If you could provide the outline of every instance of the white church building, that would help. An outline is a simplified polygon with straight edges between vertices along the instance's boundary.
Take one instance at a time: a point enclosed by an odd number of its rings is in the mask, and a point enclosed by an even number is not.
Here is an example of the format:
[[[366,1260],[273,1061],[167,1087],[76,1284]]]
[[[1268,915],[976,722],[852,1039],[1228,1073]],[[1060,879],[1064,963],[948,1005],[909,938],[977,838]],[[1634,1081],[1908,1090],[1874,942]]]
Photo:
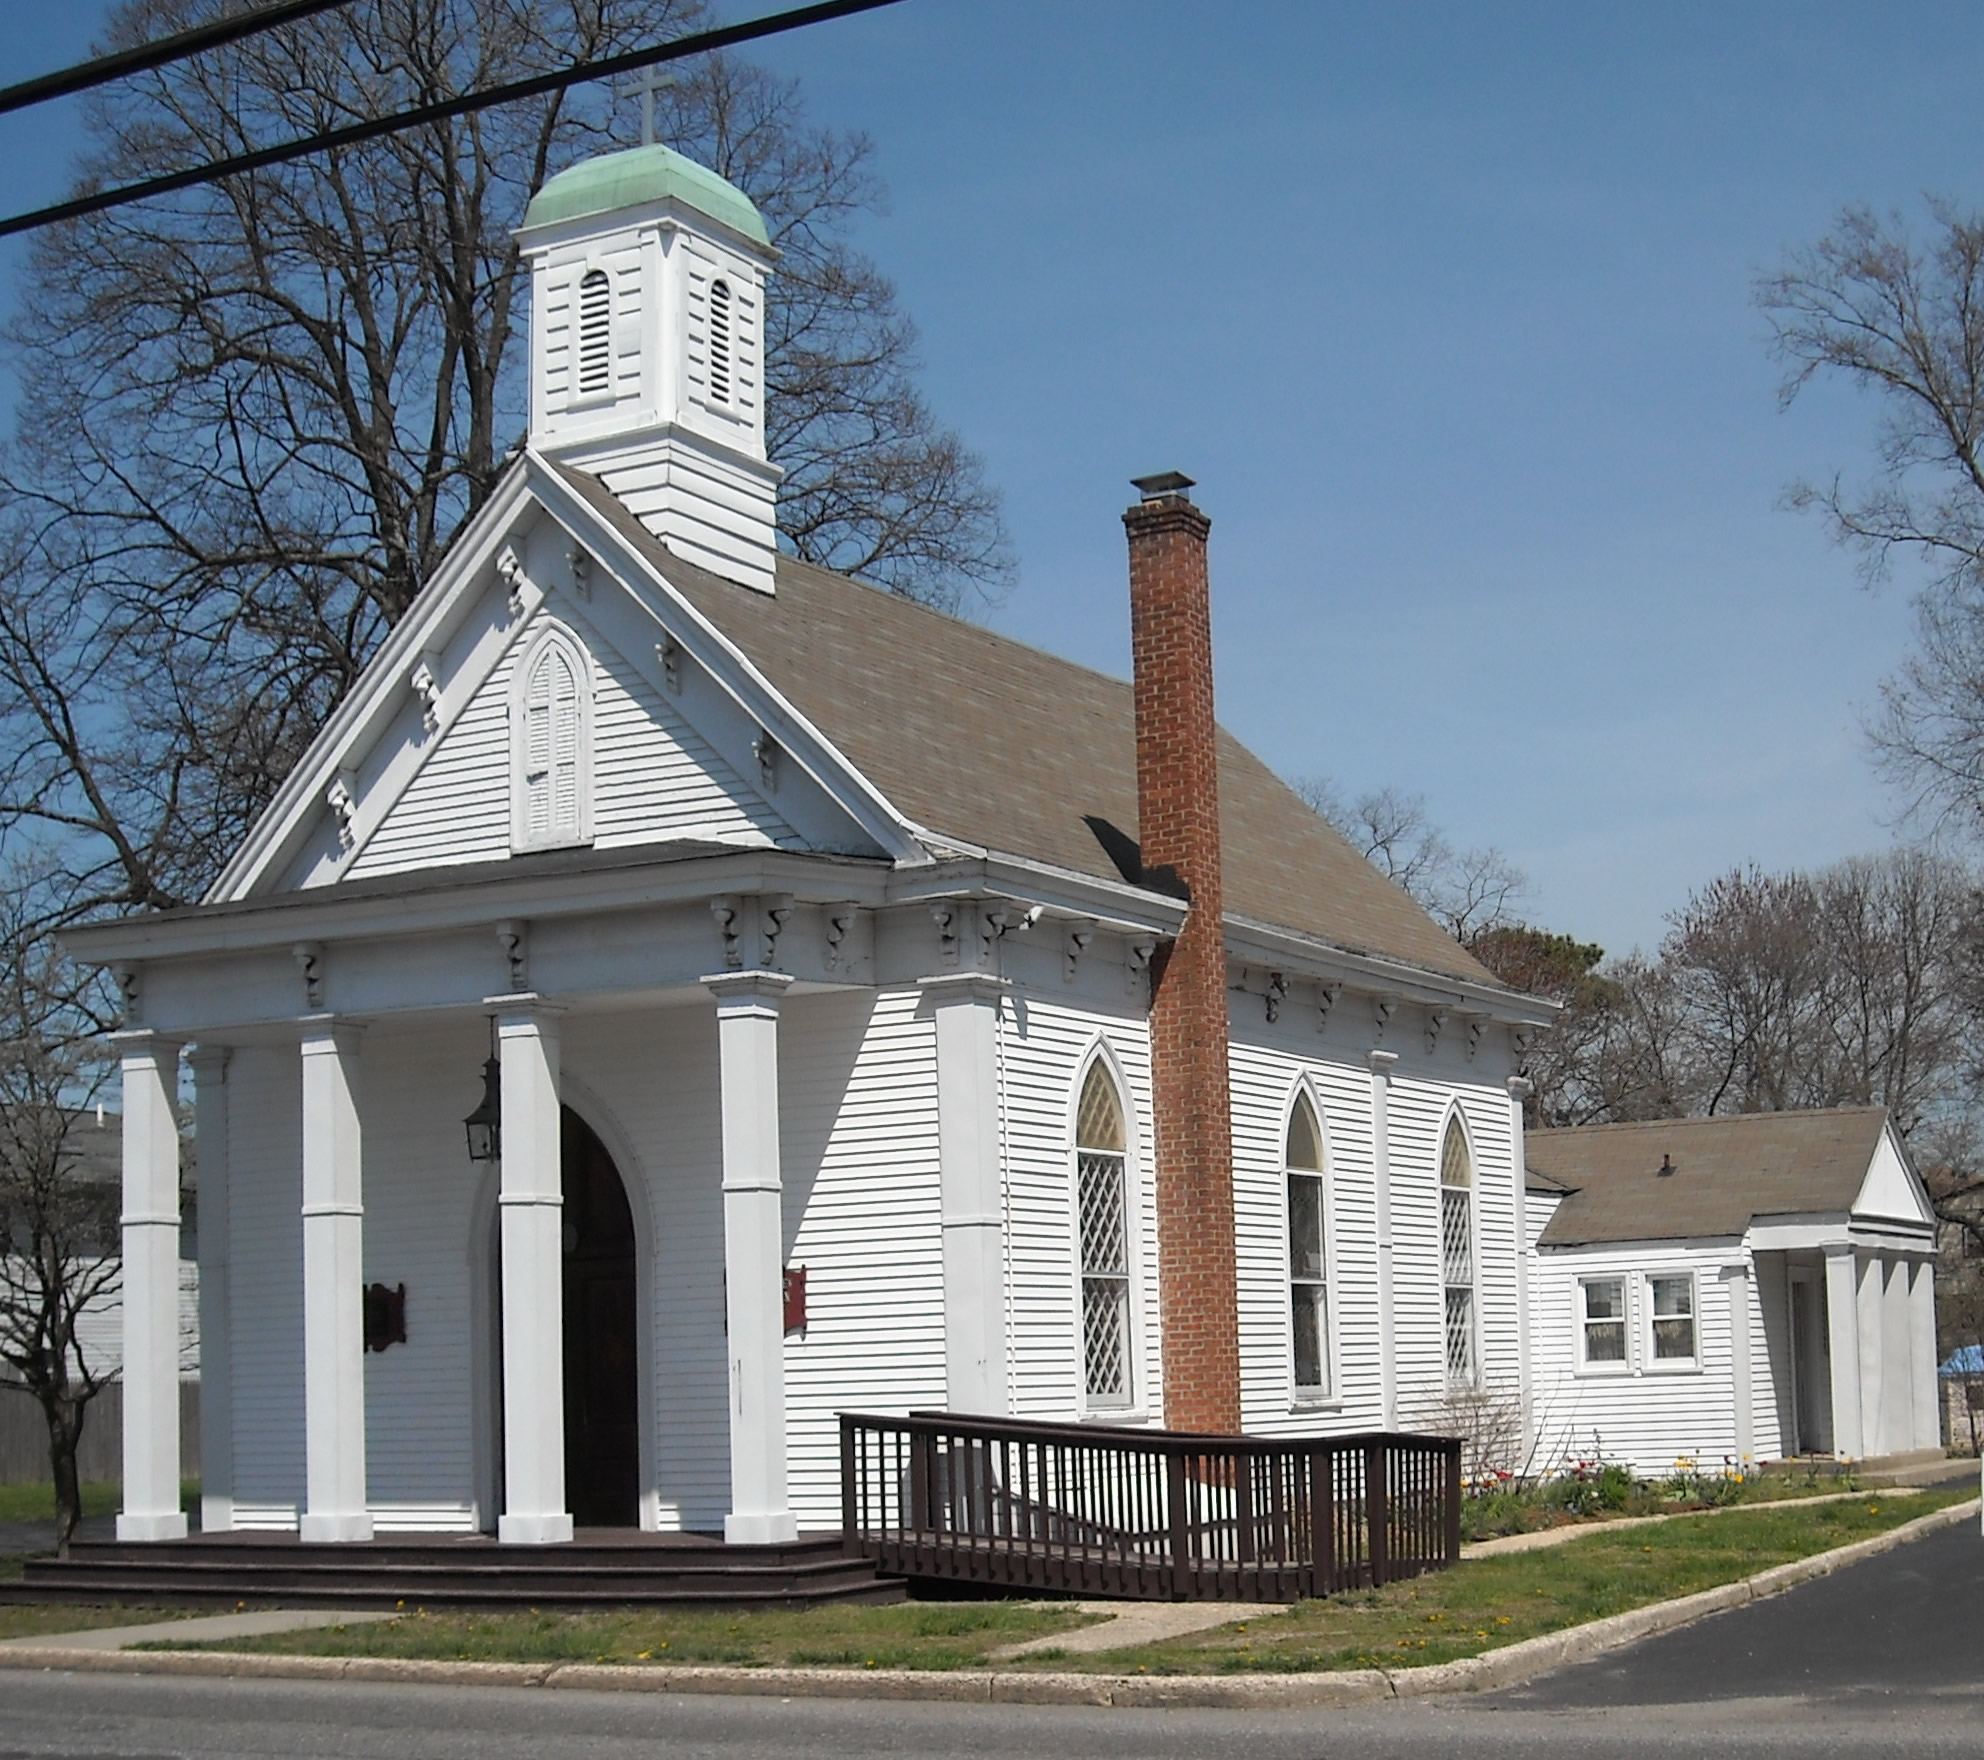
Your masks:
[[[1519,1047],[1544,1007],[1501,986],[1212,720],[1205,521],[1178,475],[1147,479],[1126,515],[1136,682],[1111,679],[777,552],[761,366],[764,285],[776,264],[761,217],[734,187],[658,145],[582,162],[537,194],[520,235],[531,275],[529,444],[199,906],[77,930],[71,944],[124,986],[125,1539],[180,1535],[176,1328],[180,1058],[197,1088],[204,1525],[351,1542],[389,1531],[486,1532],[527,1544],[612,1525],[766,1542],[839,1526],[838,1412],[923,1410],[1280,1435],[1434,1426],[1456,1397],[1524,1398],[1527,1366]]]

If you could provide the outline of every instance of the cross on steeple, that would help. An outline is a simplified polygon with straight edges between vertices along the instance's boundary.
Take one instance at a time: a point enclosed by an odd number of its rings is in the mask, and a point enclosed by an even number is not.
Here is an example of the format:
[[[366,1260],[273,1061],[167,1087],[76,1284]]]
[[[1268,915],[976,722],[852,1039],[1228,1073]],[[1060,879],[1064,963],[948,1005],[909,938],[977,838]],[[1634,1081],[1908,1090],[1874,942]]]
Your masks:
[[[654,115],[654,98],[657,91],[673,85],[676,77],[672,70],[666,70],[650,65],[640,70],[637,77],[615,91],[615,98],[624,98],[638,93],[642,101],[642,145],[655,144]]]

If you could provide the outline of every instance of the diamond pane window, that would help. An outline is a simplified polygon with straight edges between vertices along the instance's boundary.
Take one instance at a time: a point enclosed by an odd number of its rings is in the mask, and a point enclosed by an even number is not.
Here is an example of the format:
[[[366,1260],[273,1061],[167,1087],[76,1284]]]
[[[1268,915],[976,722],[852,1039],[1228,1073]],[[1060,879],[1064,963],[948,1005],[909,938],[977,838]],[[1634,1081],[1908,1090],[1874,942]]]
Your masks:
[[[1649,1281],[1652,1313],[1653,1354],[1656,1361],[1691,1362],[1696,1358],[1694,1279],[1690,1274],[1651,1277]]]
[[[1330,1391],[1324,1194],[1320,1126],[1309,1098],[1299,1095],[1290,1116],[1285,1145],[1285,1173],[1287,1197],[1293,1379],[1296,1392],[1313,1397]]]
[[[1445,1293],[1445,1355],[1448,1386],[1471,1389],[1477,1382],[1474,1333],[1474,1257],[1472,1241],[1472,1193],[1471,1160],[1466,1139],[1457,1118],[1449,1121],[1441,1155],[1441,1203],[1440,1220],[1442,1276]]]
[[[1623,1278],[1586,1279],[1581,1285],[1583,1360],[1590,1365],[1623,1364],[1627,1361],[1626,1344],[1625,1283]]]
[[[1131,1404],[1125,1131],[1121,1100],[1104,1066],[1099,1061],[1090,1067],[1079,1102],[1077,1122],[1077,1196],[1082,1308],[1084,1384],[1087,1404],[1092,1407],[1119,1407]]]

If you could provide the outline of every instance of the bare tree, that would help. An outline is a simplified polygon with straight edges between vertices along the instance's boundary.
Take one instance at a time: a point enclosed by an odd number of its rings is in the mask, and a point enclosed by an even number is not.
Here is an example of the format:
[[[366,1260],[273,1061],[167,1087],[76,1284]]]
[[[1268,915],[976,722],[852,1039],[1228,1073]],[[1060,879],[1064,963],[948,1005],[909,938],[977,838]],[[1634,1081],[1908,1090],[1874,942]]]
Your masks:
[[[21,386],[18,438],[0,469],[9,505],[0,601],[0,830],[31,830],[57,858],[69,914],[181,904],[197,897],[496,482],[524,429],[519,254],[512,233],[531,191],[563,163],[623,139],[633,111],[584,86],[64,224],[38,236],[11,341]],[[847,243],[850,223],[878,200],[865,139],[808,125],[794,85],[722,57],[685,66],[658,108],[673,142],[733,178],[761,205],[783,257],[768,294],[773,456],[787,467],[788,540],[800,551],[940,604],[1001,585],[1008,567],[996,493],[916,394],[913,332],[886,280]],[[84,182],[120,182],[680,34],[705,20],[702,0],[360,0],[94,96]],[[231,0],[123,0],[108,30],[117,47],[221,13]]]
[[[0,1357],[11,1381],[39,1404],[46,1423],[55,1496],[57,1549],[65,1554],[82,1511],[76,1456],[90,1405],[109,1377],[109,1366],[91,1360],[77,1328],[83,1309],[118,1293],[121,1264],[116,1244],[117,1192],[77,1179],[72,1129],[98,1075],[91,1039],[103,1026],[89,983],[63,962],[24,906],[30,892],[16,887],[0,907]]]
[[[1928,578],[1916,601],[1918,646],[1885,688],[1883,710],[1872,729],[1878,751],[1920,805],[1959,812],[1975,831],[1984,812],[1984,455],[1984,218],[1931,198],[1927,240],[1918,240],[1905,218],[1849,207],[1816,245],[1791,253],[1780,270],[1758,280],[1755,296],[1773,324],[1775,352],[1787,368],[1779,396],[1787,407],[1814,378],[1838,378],[1874,394],[1880,410],[1874,480],[1866,487],[1798,482],[1788,493],[1792,505],[1820,512],[1838,540],[1857,550],[1868,580],[1885,578],[1897,555],[1918,559]]]
[[[1389,786],[1347,800],[1329,777],[1307,777],[1291,783],[1292,788],[1386,877],[1414,898],[1464,944],[1511,921],[1511,908],[1528,890],[1528,878],[1492,847],[1457,852],[1433,821],[1424,795],[1410,795]]]

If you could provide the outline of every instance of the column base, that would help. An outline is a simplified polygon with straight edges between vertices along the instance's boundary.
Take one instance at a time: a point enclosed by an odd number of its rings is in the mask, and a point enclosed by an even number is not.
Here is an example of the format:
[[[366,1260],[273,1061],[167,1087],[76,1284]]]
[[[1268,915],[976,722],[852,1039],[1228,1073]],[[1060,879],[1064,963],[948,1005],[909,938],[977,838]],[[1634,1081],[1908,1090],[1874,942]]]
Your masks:
[[[182,1510],[157,1514],[145,1515],[120,1513],[116,1520],[116,1534],[119,1541],[160,1541],[184,1539],[188,1536],[188,1522]]]
[[[203,1495],[200,1508],[200,1530],[204,1533],[228,1532],[233,1530],[233,1499],[226,1494]]]
[[[724,1521],[724,1539],[727,1544],[779,1544],[797,1540],[796,1518],[790,1510],[772,1513],[747,1515],[727,1514]]]
[[[342,1543],[370,1541],[374,1535],[373,1520],[368,1512],[335,1515],[304,1513],[299,1519],[299,1540],[305,1543]]]
[[[574,1535],[574,1524],[569,1512],[545,1515],[500,1515],[498,1522],[498,1541],[505,1544],[538,1545],[572,1542]]]

